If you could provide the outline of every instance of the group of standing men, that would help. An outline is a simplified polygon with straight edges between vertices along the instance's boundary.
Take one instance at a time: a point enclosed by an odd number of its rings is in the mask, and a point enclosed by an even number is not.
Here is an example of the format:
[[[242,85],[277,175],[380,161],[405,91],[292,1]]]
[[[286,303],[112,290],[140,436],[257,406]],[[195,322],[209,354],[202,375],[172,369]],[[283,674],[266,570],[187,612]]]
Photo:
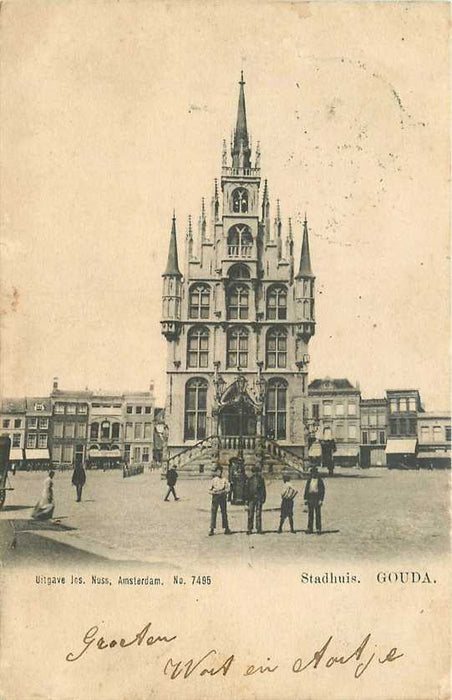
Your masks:
[[[251,535],[255,526],[257,534],[263,534],[262,523],[262,511],[266,498],[266,484],[259,467],[253,466],[251,475],[246,481],[245,499],[248,516],[247,521],[247,535]],[[308,511],[308,521],[307,534],[313,534],[314,520],[317,534],[321,534],[321,509],[325,494],[325,483],[318,473],[317,467],[313,467],[307,480],[304,492],[304,501]],[[230,488],[229,481],[222,476],[223,468],[219,466],[215,469],[209,492],[212,496],[211,521],[209,535],[214,535],[218,509],[220,509],[222,518],[222,524],[225,534],[231,534],[227,516],[227,498]],[[289,474],[283,472],[283,483],[281,491],[280,521],[277,533],[281,534],[285,520],[289,519],[290,532],[295,534],[293,515],[294,501],[298,492],[291,483]]]
[[[251,476],[246,479],[244,498],[247,510],[247,535],[251,535],[255,526],[257,534],[263,534],[262,523],[262,511],[266,498],[266,484],[259,467],[253,465]],[[209,491],[212,498],[210,528],[209,535],[213,537],[216,527],[218,509],[221,513],[222,526],[226,535],[232,534],[228,524],[227,502],[231,486],[227,478],[223,477],[223,469],[220,465],[215,468]],[[325,494],[325,487],[316,467],[312,467],[304,492],[304,501],[308,511],[308,521],[307,534],[313,534],[314,520],[317,534],[321,534],[321,509]],[[283,482],[281,492],[280,521],[277,532],[281,534],[286,518],[289,522],[290,532],[295,534],[293,515],[294,501],[298,492],[291,483],[289,474],[283,472]],[[170,468],[167,473],[167,479],[168,491],[164,500],[168,501],[170,494],[175,500],[179,500],[175,492],[175,487],[178,476],[176,468]]]

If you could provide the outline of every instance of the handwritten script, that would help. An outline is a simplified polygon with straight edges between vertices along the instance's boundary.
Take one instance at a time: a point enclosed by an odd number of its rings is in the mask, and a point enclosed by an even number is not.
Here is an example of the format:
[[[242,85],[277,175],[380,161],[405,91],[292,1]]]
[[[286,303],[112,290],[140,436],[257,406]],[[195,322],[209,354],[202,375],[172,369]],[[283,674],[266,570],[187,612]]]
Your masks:
[[[381,650],[373,640],[371,633],[366,634],[351,653],[345,653],[337,647],[332,634],[316,648],[301,656],[294,654],[294,658],[286,658],[277,663],[271,662],[268,656],[265,663],[246,663],[237,658],[236,653],[223,652],[214,648],[209,649],[201,654],[195,653],[187,658],[179,658],[176,647],[179,639],[177,634],[154,630],[153,622],[148,622],[130,637],[109,638],[105,633],[101,633],[98,625],[91,626],[84,635],[80,644],[75,651],[69,651],[65,657],[67,662],[78,662],[88,654],[97,651],[104,653],[117,653],[132,647],[163,648],[169,647],[168,656],[160,653],[158,661],[162,674],[170,680],[186,680],[193,676],[223,677],[234,672],[244,676],[250,676],[285,672],[296,674],[322,669],[327,671],[340,666],[348,666],[357,680],[372,667],[384,666],[396,662],[405,655],[395,646]]]

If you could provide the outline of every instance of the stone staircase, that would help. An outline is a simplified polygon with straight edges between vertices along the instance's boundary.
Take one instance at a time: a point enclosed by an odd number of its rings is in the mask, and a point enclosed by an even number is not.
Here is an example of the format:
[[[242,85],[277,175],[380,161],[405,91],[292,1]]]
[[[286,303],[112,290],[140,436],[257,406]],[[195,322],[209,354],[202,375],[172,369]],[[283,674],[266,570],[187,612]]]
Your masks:
[[[169,458],[168,466],[176,468],[181,479],[211,479],[215,461],[214,456],[217,449],[217,437],[211,436]],[[264,438],[264,444],[263,475],[267,478],[280,478],[283,471],[289,473],[292,479],[305,478],[307,472],[302,459],[288,448],[282,446],[275,441]],[[230,457],[237,457],[239,441],[236,437],[221,438],[219,449],[219,462],[227,474]],[[256,464],[259,446],[255,437],[243,437],[243,455],[247,473],[251,472],[251,467]]]

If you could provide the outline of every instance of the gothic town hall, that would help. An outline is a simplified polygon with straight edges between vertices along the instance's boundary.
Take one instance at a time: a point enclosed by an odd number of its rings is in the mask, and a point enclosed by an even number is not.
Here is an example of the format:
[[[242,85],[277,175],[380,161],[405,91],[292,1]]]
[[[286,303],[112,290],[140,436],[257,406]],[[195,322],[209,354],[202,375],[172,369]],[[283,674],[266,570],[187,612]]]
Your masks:
[[[162,332],[167,341],[167,379],[166,422],[168,426],[168,455],[171,463],[189,476],[209,475],[215,463],[227,464],[232,455],[240,455],[247,465],[257,463],[266,473],[285,468],[300,469],[307,458],[307,397],[308,343],[315,330],[314,278],[311,266],[307,223],[305,218],[299,265],[294,264],[294,233],[290,219],[282,225],[279,200],[272,216],[267,183],[261,181],[259,144],[253,154],[247,126],[243,72],[239,87],[237,119],[229,155],[224,141],[220,184],[215,182],[209,218],[203,202],[198,224],[198,236],[194,236],[190,217],[186,234],[185,259],[182,272],[178,255],[176,219],[173,215],[167,264],[163,276],[162,313]]]

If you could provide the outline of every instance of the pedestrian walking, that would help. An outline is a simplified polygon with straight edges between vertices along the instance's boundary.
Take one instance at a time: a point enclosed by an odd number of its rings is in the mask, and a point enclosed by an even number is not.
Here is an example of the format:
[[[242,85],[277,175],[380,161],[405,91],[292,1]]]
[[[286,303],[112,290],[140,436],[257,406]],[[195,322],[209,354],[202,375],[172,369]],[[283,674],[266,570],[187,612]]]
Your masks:
[[[289,474],[283,472],[283,483],[281,491],[282,501],[281,499],[280,522],[278,532],[281,535],[284,522],[288,517],[290,528],[290,533],[295,534],[293,518],[293,512],[294,500],[298,492],[298,491],[294,489],[291,483]]]
[[[246,497],[248,512],[247,535],[252,534],[254,523],[255,520],[257,534],[262,534],[262,507],[266,499],[266,486],[259,467],[255,465],[252,468],[252,474],[247,481],[246,492]]]
[[[86,475],[85,471],[81,462],[78,462],[75,466],[72,477],[72,483],[76,488],[76,503],[81,501],[83,487],[86,481]]]
[[[307,481],[304,494],[304,501],[308,508],[308,525],[307,534],[313,534],[314,517],[315,515],[315,523],[317,532],[320,536],[322,530],[321,521],[321,508],[323,503],[325,492],[325,488],[323,480],[318,473],[317,467],[312,467],[310,476]]]
[[[50,470],[44,482],[43,491],[41,497],[34,508],[32,514],[32,518],[38,520],[47,520],[52,518],[55,507],[53,489],[53,479],[55,472]]]
[[[165,498],[164,497],[164,501],[168,501],[171,493],[173,496],[175,501],[178,501],[180,499],[176,496],[175,487],[178,478],[178,474],[175,467],[170,467],[167,471],[166,475],[166,479],[168,487],[168,491]]]
[[[216,521],[218,508],[220,508],[222,520],[222,526],[224,529],[224,534],[228,535],[232,534],[229,528],[227,513],[227,497],[230,487],[228,480],[222,476],[223,469],[220,465],[214,469],[214,474],[209,491],[212,497],[211,510],[211,519],[209,536],[213,536],[216,526]]]

